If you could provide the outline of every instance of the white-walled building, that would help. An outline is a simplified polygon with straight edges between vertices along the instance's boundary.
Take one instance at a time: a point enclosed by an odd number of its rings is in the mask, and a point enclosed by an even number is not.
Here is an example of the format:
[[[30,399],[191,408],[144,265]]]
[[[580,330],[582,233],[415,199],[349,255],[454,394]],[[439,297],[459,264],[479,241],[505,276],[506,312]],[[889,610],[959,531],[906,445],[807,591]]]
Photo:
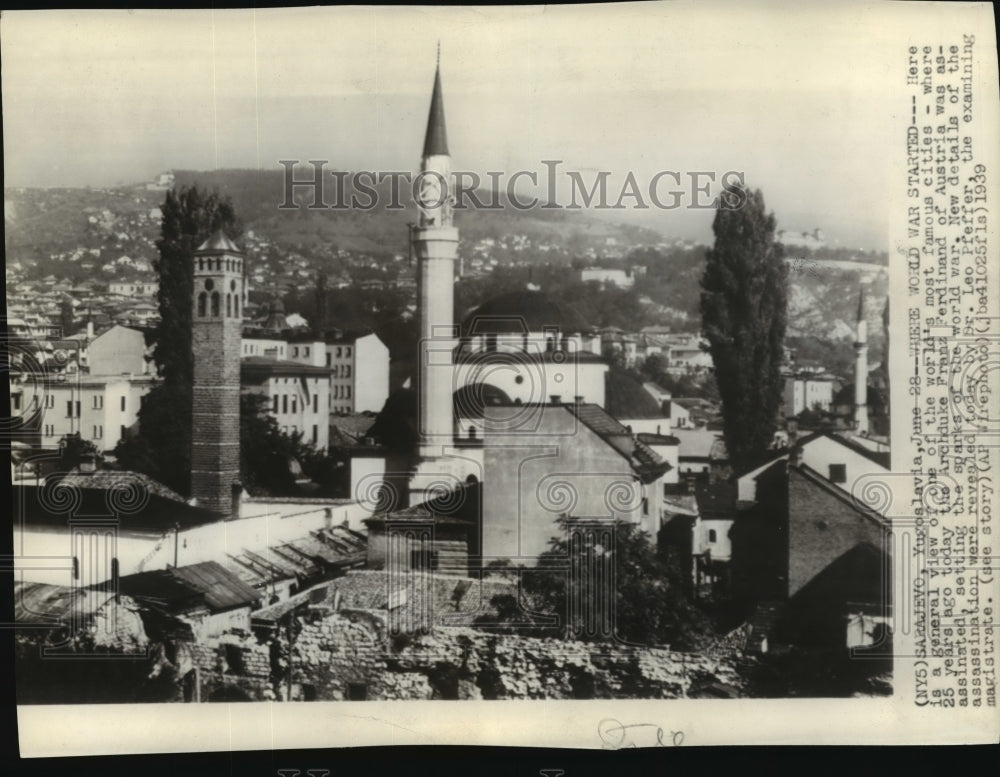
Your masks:
[[[20,414],[22,418],[38,409],[41,411],[37,424],[41,448],[48,450],[56,449],[64,436],[77,434],[84,440],[91,441],[100,451],[111,452],[119,442],[137,428],[139,410],[143,398],[154,386],[154,379],[147,375],[126,376],[88,375],[77,373],[62,380],[47,380],[42,383],[41,390],[17,402],[26,401],[32,406],[22,408]],[[12,405],[16,402],[12,392]]]
[[[255,356],[241,359],[241,377],[242,391],[258,393],[267,397],[269,412],[276,420],[281,431],[288,434],[302,433],[304,442],[314,445],[319,450],[326,450],[329,442],[329,414],[330,370],[324,367],[290,361]]]
[[[93,339],[86,348],[86,363],[92,375],[120,375],[124,374],[137,375],[151,374],[154,370],[150,355],[150,349],[147,345],[144,334],[140,330],[120,325],[115,326]]]
[[[561,306],[540,293],[528,291],[504,294],[485,303],[471,313],[462,325],[461,339],[455,360],[453,389],[486,385],[499,389],[514,404],[544,404],[553,401],[594,403],[604,408],[606,402],[605,381],[609,366],[600,355],[600,336],[587,325],[574,310]]]
[[[836,379],[832,376],[824,374],[815,375],[805,373],[797,375],[786,376],[783,396],[785,417],[794,417],[806,410],[811,410],[817,407],[825,412],[830,410],[833,402]]]
[[[329,405],[330,412],[336,414],[348,414],[366,412],[377,412],[382,409],[389,394],[389,371],[390,355],[387,347],[374,332],[364,335],[343,337],[325,342],[325,362],[319,362],[332,369]]]

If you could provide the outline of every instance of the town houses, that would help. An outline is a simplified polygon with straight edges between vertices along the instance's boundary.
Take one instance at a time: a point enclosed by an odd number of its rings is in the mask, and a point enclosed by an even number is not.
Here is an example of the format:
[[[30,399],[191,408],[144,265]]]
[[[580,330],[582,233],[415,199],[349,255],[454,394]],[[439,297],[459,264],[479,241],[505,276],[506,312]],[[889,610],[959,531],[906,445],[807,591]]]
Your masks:
[[[300,314],[285,315],[282,289],[310,278],[306,257],[288,257],[290,273],[279,282],[253,265],[267,241],[256,232],[234,240],[220,228],[203,237],[190,257],[191,350],[193,362],[190,495],[181,495],[145,474],[100,466],[96,455],[83,455],[68,472],[39,473],[24,451],[52,453],[78,435],[110,458],[118,441],[137,432],[143,398],[159,380],[152,357],[155,333],[138,300],[156,294],[155,279],[114,281],[107,293],[128,295],[127,323],[91,311],[78,332],[62,332],[58,344],[24,326],[11,353],[11,403],[20,424],[22,455],[11,463],[22,521],[16,527],[22,592],[43,609],[76,608],[88,625],[105,617],[109,585],[142,617],[123,625],[135,646],[159,640],[178,678],[176,696],[187,701],[243,699],[497,698],[496,688],[482,679],[453,683],[385,659],[386,650],[438,630],[451,664],[476,664],[499,644],[447,630],[499,624],[512,629],[533,616],[517,596],[518,576],[537,568],[558,540],[591,553],[593,575],[577,577],[567,607],[570,643],[589,635],[614,636],[616,532],[627,526],[649,550],[677,563],[683,592],[693,603],[735,602],[741,651],[762,655],[778,645],[821,645],[825,650],[880,647],[892,612],[883,584],[891,559],[886,539],[889,516],[852,490],[856,479],[890,472],[887,443],[874,422],[889,410],[870,406],[866,298],[859,302],[848,405],[838,421],[816,417],[817,429],[797,425],[805,411],[834,409],[836,392],[827,373],[788,372],[782,433],[749,469],[730,462],[716,402],[710,396],[682,397],[636,370],[649,358],[661,356],[664,380],[711,380],[713,363],[700,334],[652,325],[630,333],[599,326],[534,284],[499,294],[455,315],[461,220],[431,186],[416,199],[416,221],[408,229],[412,273],[400,273],[403,291],[415,287],[416,357],[407,378],[392,386],[390,348],[376,333],[329,328],[321,305],[311,326]],[[320,452],[343,446],[349,483],[342,495],[251,494],[240,480],[241,395],[257,394],[282,433],[297,435]],[[440,64],[434,78],[420,167],[429,179],[450,180],[451,166]],[[687,665],[666,645],[652,645],[641,662],[617,653],[589,673],[604,678],[628,664],[661,698],[679,693],[658,679],[655,665]],[[558,695],[585,695],[571,660],[551,669]],[[586,269],[582,278],[606,287],[633,287],[641,274]],[[271,301],[248,308],[250,282],[274,288]],[[737,683],[708,653],[691,659]],[[386,291],[386,278],[369,278],[357,293]],[[557,570],[580,576],[572,558]],[[113,223],[103,212],[92,214],[95,225]],[[153,188],[173,183],[160,175]]]

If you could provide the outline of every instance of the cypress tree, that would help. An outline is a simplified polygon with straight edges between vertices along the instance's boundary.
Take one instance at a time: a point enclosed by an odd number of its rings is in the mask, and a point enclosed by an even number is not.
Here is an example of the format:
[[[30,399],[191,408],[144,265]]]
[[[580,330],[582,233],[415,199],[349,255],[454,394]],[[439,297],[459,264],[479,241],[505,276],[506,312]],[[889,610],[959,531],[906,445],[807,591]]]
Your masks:
[[[760,189],[750,192],[740,186],[731,186],[723,193],[713,222],[714,247],[706,253],[706,263],[701,282],[701,300],[702,330],[708,342],[721,399],[725,441],[734,470],[739,471],[753,464],[772,443],[782,396],[783,382],[780,369],[783,358],[783,342],[786,328],[787,272],[781,245],[774,242],[775,220],[773,213],[767,213]]]

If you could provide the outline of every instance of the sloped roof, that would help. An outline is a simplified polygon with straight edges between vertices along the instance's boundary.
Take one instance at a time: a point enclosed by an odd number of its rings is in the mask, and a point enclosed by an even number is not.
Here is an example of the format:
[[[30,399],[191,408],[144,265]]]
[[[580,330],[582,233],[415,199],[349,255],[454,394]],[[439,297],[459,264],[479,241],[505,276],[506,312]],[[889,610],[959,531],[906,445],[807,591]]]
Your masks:
[[[113,592],[85,591],[81,588],[30,582],[14,581],[14,622],[20,624],[47,625],[65,621],[72,616],[90,616],[115,596]]]
[[[250,605],[260,599],[261,595],[216,561],[208,561],[182,567],[138,573],[120,578],[119,583],[120,590],[138,600],[155,604],[170,612],[181,612],[204,607],[214,613]]]
[[[229,238],[221,228],[218,229],[196,249],[196,253],[220,253],[224,252],[240,254],[241,252]]]
[[[577,403],[564,405],[575,417],[628,460],[634,471],[641,476],[644,482],[651,482],[671,468],[670,464],[645,444],[633,437],[629,430],[598,405],[591,403]]]
[[[638,419],[663,418],[661,406],[644,387],[640,382],[627,373],[613,369],[605,373],[605,407],[610,414],[617,419]]]
[[[364,522],[378,524],[388,520],[395,521],[413,520],[422,521],[432,520],[437,524],[460,524],[475,525],[479,523],[481,515],[482,488],[480,482],[461,484],[448,493],[426,501],[420,504],[392,512],[375,514]]]

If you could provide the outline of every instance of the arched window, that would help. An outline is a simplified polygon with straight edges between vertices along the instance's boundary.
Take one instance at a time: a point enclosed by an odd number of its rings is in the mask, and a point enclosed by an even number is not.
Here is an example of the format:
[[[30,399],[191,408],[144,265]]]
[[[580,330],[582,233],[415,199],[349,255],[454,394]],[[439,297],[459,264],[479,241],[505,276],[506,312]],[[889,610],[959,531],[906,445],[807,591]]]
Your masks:
[[[220,297],[219,292],[213,292],[211,299],[211,313],[212,317],[219,317],[220,313]]]
[[[226,299],[226,317],[232,318],[232,295],[227,292]]]
[[[709,542],[714,543],[717,541],[717,534],[716,530],[712,529],[710,529],[708,535],[709,533]]]
[[[239,319],[240,316],[240,307],[239,294],[233,296],[234,306],[234,316]]]
[[[207,298],[207,294],[203,292],[198,295],[197,312],[198,317],[205,317],[206,313]]]
[[[204,268],[204,259],[199,257],[198,262],[198,268],[201,272]]]

